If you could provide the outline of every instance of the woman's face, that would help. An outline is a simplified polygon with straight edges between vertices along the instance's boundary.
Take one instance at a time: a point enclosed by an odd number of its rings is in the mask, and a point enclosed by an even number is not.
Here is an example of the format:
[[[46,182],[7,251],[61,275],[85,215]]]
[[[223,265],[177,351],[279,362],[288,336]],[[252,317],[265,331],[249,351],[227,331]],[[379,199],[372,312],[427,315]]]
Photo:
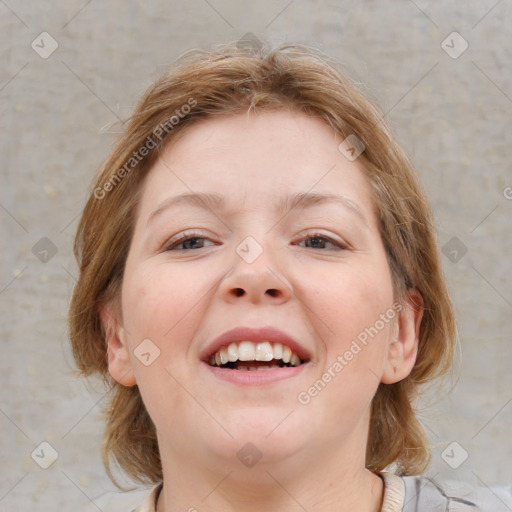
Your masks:
[[[370,404],[380,382],[399,380],[409,373],[416,353],[412,323],[398,319],[399,304],[395,303],[390,271],[380,234],[367,180],[357,164],[338,149],[341,140],[325,122],[296,112],[281,111],[269,113],[218,117],[198,122],[167,146],[146,177],[124,276],[118,334],[109,349],[110,374],[125,385],[137,384],[157,430],[161,452],[213,464],[240,464],[261,458],[260,463],[333,455],[349,443],[364,455]],[[226,348],[223,357],[245,359],[222,369],[215,361],[216,338],[235,327],[277,329],[296,342],[282,341],[300,357],[303,364],[293,367],[279,365],[287,348],[278,349],[279,332],[271,345],[263,341],[271,337],[268,332],[251,341],[251,332],[221,343]],[[218,195],[219,202],[189,199],[196,194]],[[273,361],[251,363],[256,358]]]

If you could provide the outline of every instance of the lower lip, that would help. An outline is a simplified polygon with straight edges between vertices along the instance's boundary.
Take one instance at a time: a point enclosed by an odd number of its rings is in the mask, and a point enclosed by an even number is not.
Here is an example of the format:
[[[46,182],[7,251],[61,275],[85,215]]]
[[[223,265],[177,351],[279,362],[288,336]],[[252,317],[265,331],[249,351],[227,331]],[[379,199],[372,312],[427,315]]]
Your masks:
[[[262,385],[288,379],[299,375],[303,370],[307,363],[294,367],[287,367],[271,369],[255,370],[237,370],[222,368],[203,363],[212,373],[216,377],[223,380],[240,385]]]

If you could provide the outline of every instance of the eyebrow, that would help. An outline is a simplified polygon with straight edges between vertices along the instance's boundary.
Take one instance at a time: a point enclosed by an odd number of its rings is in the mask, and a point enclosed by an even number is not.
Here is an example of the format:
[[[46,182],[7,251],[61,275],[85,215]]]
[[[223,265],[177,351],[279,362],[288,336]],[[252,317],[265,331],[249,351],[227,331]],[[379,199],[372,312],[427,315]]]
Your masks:
[[[368,224],[366,218],[358,205],[350,199],[344,196],[327,193],[323,194],[317,193],[304,192],[302,193],[290,194],[285,196],[280,200],[275,209],[275,213],[279,215],[284,216],[293,211],[301,211],[318,205],[332,203],[340,205],[360,218],[366,224]],[[222,195],[211,193],[184,193],[179,195],[171,197],[165,200],[149,215],[147,225],[155,218],[165,211],[175,207],[186,205],[192,206],[211,211],[226,210],[226,198]]]

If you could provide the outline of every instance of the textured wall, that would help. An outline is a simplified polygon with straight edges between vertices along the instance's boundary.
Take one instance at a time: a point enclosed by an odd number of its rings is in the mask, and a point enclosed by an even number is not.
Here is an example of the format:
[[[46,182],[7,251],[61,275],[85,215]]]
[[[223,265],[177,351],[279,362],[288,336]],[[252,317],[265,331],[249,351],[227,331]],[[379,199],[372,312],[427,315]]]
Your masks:
[[[0,198],[1,245],[0,303],[1,307],[0,410],[0,510],[43,511],[86,506],[99,510],[90,501],[112,489],[100,462],[102,387],[76,379],[66,333],[66,311],[77,272],[71,249],[73,235],[93,174],[113,144],[118,119],[128,115],[139,94],[184,50],[239,39],[249,31],[278,43],[285,40],[315,44],[346,65],[380,102],[401,141],[418,166],[434,208],[445,253],[443,261],[458,314],[462,350],[460,379],[451,396],[430,393],[435,400],[423,413],[434,447],[434,460],[428,474],[465,480],[481,485],[511,483],[512,351],[511,221],[512,217],[512,83],[511,46],[512,6],[509,0],[473,0],[464,2],[412,0],[359,1],[311,0],[240,2],[233,0],[153,1],[141,2],[82,0],[51,2],[0,0],[0,36],[1,179]]]

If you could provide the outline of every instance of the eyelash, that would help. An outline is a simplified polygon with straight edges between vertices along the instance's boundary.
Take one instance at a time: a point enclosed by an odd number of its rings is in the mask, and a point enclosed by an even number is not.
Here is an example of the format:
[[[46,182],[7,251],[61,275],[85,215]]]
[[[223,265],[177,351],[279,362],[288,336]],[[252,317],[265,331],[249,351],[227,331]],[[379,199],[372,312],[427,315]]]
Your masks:
[[[193,233],[186,233],[177,240],[174,241],[165,247],[164,248],[164,252],[171,251],[171,250],[180,251],[195,250],[193,249],[177,249],[176,247],[181,244],[188,241],[193,239],[204,240],[208,240],[208,238],[202,236],[198,233],[191,232]],[[300,240],[301,242],[310,239],[318,239],[323,240],[336,246],[340,250],[348,250],[349,246],[345,243],[339,242],[331,238],[320,233],[312,232],[314,233],[308,233]],[[201,249],[205,247],[201,247],[197,249]]]

